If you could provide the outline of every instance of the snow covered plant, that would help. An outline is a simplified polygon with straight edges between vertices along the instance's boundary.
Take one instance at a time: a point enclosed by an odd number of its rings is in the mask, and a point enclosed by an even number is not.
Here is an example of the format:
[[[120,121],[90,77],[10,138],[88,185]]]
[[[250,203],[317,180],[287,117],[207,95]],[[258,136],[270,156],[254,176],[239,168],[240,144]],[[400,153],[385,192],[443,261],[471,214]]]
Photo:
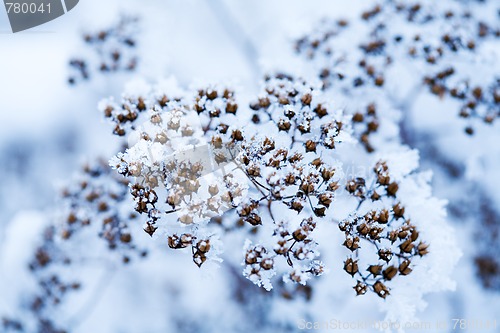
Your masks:
[[[134,71],[137,66],[137,53],[136,49],[137,45],[136,37],[137,33],[138,19],[135,17],[122,16],[118,22],[110,27],[93,32],[84,33],[82,37],[85,44],[92,52],[87,52],[84,58],[80,55],[69,60],[69,65],[71,74],[68,78],[68,83],[72,85],[88,80],[96,73],[104,73],[124,71]]]
[[[113,134],[129,142],[127,146],[107,163],[99,162],[84,167],[79,177],[62,191],[58,219],[49,224],[29,266],[37,286],[31,295],[23,297],[23,305],[33,316],[8,316],[2,322],[5,331],[65,332],[76,327],[93,297],[92,287],[99,283],[94,281],[93,265],[101,264],[106,268],[101,283],[106,283],[118,266],[135,267],[126,286],[158,288],[166,282],[155,282],[159,267],[168,267],[169,275],[187,271],[182,261],[163,255],[166,247],[189,253],[195,265],[204,270],[221,265],[213,274],[224,277],[224,289],[233,288],[235,292],[224,302],[211,302],[209,308],[216,312],[217,321],[231,303],[242,312],[243,319],[253,315],[268,328],[290,327],[301,317],[321,319],[321,310],[332,305],[332,296],[344,299],[370,291],[379,297],[367,298],[371,309],[376,301],[385,309],[389,320],[410,320],[425,303],[422,298],[425,293],[453,288],[450,275],[459,255],[451,229],[444,219],[444,203],[432,197],[428,174],[418,172],[418,153],[399,144],[392,133],[371,132],[376,152],[367,151],[366,142],[356,139],[358,122],[344,113],[320,86],[282,73],[266,77],[260,93],[254,96],[215,84],[201,89],[183,90],[171,79],[152,85],[140,81],[129,85],[119,102],[108,98],[99,105],[103,115],[113,124]],[[186,294],[194,285],[169,277],[170,288]],[[64,304],[73,304],[68,309],[83,308],[75,314],[60,316]],[[380,117],[387,118],[382,129],[390,129],[387,113],[382,111]],[[284,308],[287,315],[271,312],[276,308]],[[206,318],[202,316],[205,329],[212,330]],[[368,105],[367,112],[372,116],[375,105]],[[228,319],[229,331],[236,331],[233,323]],[[258,313],[266,308],[271,310],[264,316]],[[218,322],[212,331],[221,331]]]
[[[297,41],[296,51],[314,63],[315,69],[325,88],[332,86],[336,89],[343,89],[349,94],[363,96],[368,91],[381,95],[396,107],[405,109],[425,90],[441,99],[449,99],[449,106],[467,121],[466,132],[472,135],[480,120],[491,125],[500,114],[500,74],[491,68],[498,68],[498,43],[500,36],[499,16],[500,12],[497,1],[435,1],[429,0],[407,1],[383,0],[353,20],[325,21],[313,32]]]
[[[243,246],[243,275],[256,284],[270,291],[274,275],[281,275],[284,281],[305,285],[309,279],[323,274],[327,268],[320,258],[320,248],[327,252],[332,244],[321,244],[315,237],[325,225],[336,223],[345,236],[343,245],[350,253],[343,262],[343,269],[357,280],[354,289],[359,296],[371,290],[383,298],[389,296],[391,279],[412,273],[414,263],[423,260],[432,246],[420,233],[420,221],[406,213],[407,202],[398,194],[406,182],[413,182],[414,161],[403,161],[393,164],[382,156],[375,158],[368,155],[351,136],[352,122],[322,93],[321,88],[284,74],[266,78],[262,93],[247,108],[239,105],[234,90],[216,86],[201,89],[192,94],[171,86],[167,88],[140,86],[125,94],[120,102],[104,101],[100,108],[114,125],[114,134],[121,136],[129,135],[130,147],[110,160],[111,166],[131,181],[130,192],[135,202],[135,210],[145,216],[144,230],[150,235],[164,238],[172,249],[189,248],[194,261],[199,267],[208,259],[217,260],[225,235],[244,232],[246,240]],[[343,168],[354,158],[365,160],[351,167],[360,169],[362,174],[350,173]],[[236,211],[237,217],[224,218],[230,210]]]
[[[136,221],[138,214],[131,209],[128,199],[128,181],[113,173],[105,161],[99,161],[91,165],[86,165],[75,180],[62,190],[60,205],[57,211],[57,222],[48,224],[42,233],[42,237],[29,264],[29,269],[38,288],[31,289],[29,294],[22,297],[23,307],[28,309],[32,316],[25,315],[16,318],[3,318],[3,331],[16,331],[55,333],[67,332],[59,326],[73,324],[71,318],[59,318],[56,314],[61,312],[61,305],[68,304],[68,299],[82,289],[82,285],[88,288],[89,278],[87,274],[92,262],[101,261],[107,264],[109,270],[120,263],[127,264],[135,258],[144,258],[148,253],[146,247],[136,244],[129,226]],[[103,277],[110,280],[109,273]]]
[[[400,110],[399,131],[403,142],[420,149],[422,154],[436,170],[442,170],[447,182],[462,183],[472,181],[466,178],[473,160],[493,160],[498,155],[491,145],[479,152],[475,143],[481,140],[481,135],[491,141],[497,141],[498,125],[497,119],[500,114],[500,74],[498,70],[500,57],[500,9],[498,1],[380,1],[351,20],[323,21],[315,30],[295,42],[296,53],[312,67],[316,77],[322,80],[325,93],[343,92],[341,97],[351,109],[353,99],[367,106],[351,112],[356,135],[369,152],[377,151],[379,145],[373,141],[383,133],[387,133],[385,113],[392,108]],[[457,221],[470,220],[475,231],[471,236],[482,240],[475,259],[478,275],[485,287],[497,289],[500,275],[500,264],[498,260],[498,244],[499,215],[489,197],[494,197],[494,191],[489,194],[481,194],[481,200],[473,199],[468,190],[464,191],[461,199],[457,199],[452,190],[444,190],[441,195],[451,198],[450,211]],[[470,135],[477,133],[472,139],[458,135],[450,136],[456,123],[453,114],[458,114],[465,122],[465,132]],[[486,173],[486,167],[470,186],[482,193],[488,186],[489,180],[483,184],[480,180]],[[451,151],[452,146],[465,147],[462,156]],[[468,172],[456,172],[462,168]],[[456,207],[468,207],[462,211]]]

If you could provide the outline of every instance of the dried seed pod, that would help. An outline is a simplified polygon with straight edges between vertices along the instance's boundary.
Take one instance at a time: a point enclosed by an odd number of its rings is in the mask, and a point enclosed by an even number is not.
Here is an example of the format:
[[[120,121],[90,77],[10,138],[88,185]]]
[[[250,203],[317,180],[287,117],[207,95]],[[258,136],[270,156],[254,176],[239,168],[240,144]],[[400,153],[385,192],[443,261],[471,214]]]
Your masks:
[[[193,223],[193,217],[187,214],[180,216],[179,219],[180,222],[187,225]]]
[[[381,274],[383,266],[381,265],[370,265],[368,269],[367,270],[372,274],[375,276],[377,276]]]
[[[356,292],[357,296],[366,294],[367,290],[367,285],[364,283],[358,280],[356,285],[357,286],[353,287]]]
[[[300,229],[295,230],[292,235],[295,240],[297,241],[301,241],[305,240],[308,236],[308,233],[302,228],[298,228]]]
[[[361,240],[357,236],[353,238],[348,237],[343,244],[345,247],[352,251],[354,251],[358,249],[359,247],[359,241]]]
[[[400,264],[398,269],[401,275],[407,275],[411,273],[412,271],[413,270],[409,267],[411,263],[409,260],[405,260]]]
[[[400,244],[399,248],[400,248],[402,252],[409,253],[413,250],[414,246],[414,245],[411,239],[408,239],[401,244]]]
[[[389,294],[389,290],[388,289],[381,281],[377,281],[373,286],[374,291],[378,294],[378,296],[385,299]]]
[[[384,224],[388,222],[389,220],[389,211],[386,209],[382,209],[384,210],[381,210],[378,216],[377,222]]]
[[[314,214],[319,217],[323,217],[327,214],[325,213],[326,211],[326,207],[315,207],[314,210]]]
[[[211,240],[201,240],[197,243],[196,247],[200,252],[205,253],[209,252],[210,248],[211,248],[210,241]]]
[[[395,196],[399,188],[399,185],[395,182],[392,183],[388,185],[390,186],[387,186],[387,192],[389,196]]]
[[[426,244],[422,242],[420,242],[417,248],[419,256],[423,256],[429,253],[428,248],[429,246]]]
[[[205,263],[207,259],[206,255],[203,253],[199,251],[198,251],[194,253],[193,258],[193,262],[199,267],[201,267],[203,263]]]
[[[380,249],[378,252],[379,257],[380,259],[385,261],[388,262],[392,259],[393,253],[390,249]]]
[[[316,152],[316,143],[314,141],[310,140],[307,140],[305,144],[306,152]]]
[[[329,193],[323,193],[317,196],[319,203],[327,207],[329,207],[332,201],[332,195]]]
[[[305,94],[301,97],[301,101],[303,105],[310,105],[312,100],[312,95],[308,93],[306,94]]]
[[[389,266],[383,271],[383,275],[384,279],[388,280],[392,280],[393,277],[397,274],[398,270],[397,268],[393,266]]]
[[[370,227],[365,223],[363,223],[357,227],[357,231],[362,235],[365,236],[370,232]]]
[[[404,216],[405,210],[405,208],[399,203],[397,203],[397,204],[393,206],[393,209],[394,215],[396,218],[400,218]]]
[[[274,265],[274,260],[271,258],[264,258],[260,263],[260,267],[265,270],[269,270],[273,269]]]
[[[352,258],[348,258],[344,263],[344,270],[349,274],[352,276],[354,276],[357,272],[358,274],[358,267],[357,260],[353,260]]]

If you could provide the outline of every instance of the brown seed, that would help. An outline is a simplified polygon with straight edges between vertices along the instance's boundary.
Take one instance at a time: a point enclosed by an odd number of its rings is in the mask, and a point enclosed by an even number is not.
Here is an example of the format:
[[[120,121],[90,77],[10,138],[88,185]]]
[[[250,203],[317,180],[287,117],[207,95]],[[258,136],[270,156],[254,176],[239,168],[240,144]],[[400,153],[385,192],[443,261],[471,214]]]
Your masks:
[[[208,253],[211,247],[210,242],[209,240],[200,240],[197,244],[197,249],[203,253]]]
[[[380,249],[378,252],[379,257],[380,259],[385,261],[388,262],[392,259],[393,254],[391,250],[387,249]]]
[[[352,251],[353,251],[359,248],[359,237],[355,236],[357,237],[352,238],[348,237],[343,244],[345,247]]]
[[[339,229],[344,232],[347,231],[347,230],[351,224],[347,221],[341,221],[343,222],[339,223]]]
[[[413,270],[409,267],[411,263],[409,260],[404,260],[399,266],[399,271],[401,275],[407,275],[411,273],[412,271]]]
[[[332,196],[330,194],[326,193],[323,193],[319,195],[318,198],[319,203],[327,207],[329,207],[332,201]]]
[[[310,140],[307,140],[305,144],[306,152],[316,152],[316,143],[314,141]]]
[[[162,121],[162,119],[160,115],[159,114],[155,114],[151,116],[151,123],[156,124],[160,124]]]
[[[291,123],[288,121],[286,121],[282,119],[278,122],[278,126],[279,130],[287,132],[289,131],[291,127]]]
[[[231,137],[233,140],[238,141],[243,141],[243,136],[241,131],[239,130],[233,130]]]
[[[71,231],[67,229],[66,229],[62,231],[61,234],[62,239],[66,240],[70,238],[71,234]]]
[[[354,276],[358,271],[358,266],[357,261],[353,260],[352,258],[348,258],[344,263],[344,270],[349,274],[352,276]]]
[[[495,120],[495,116],[493,115],[488,115],[484,117],[485,124],[486,123],[491,124]]]
[[[377,176],[377,182],[381,185],[388,185],[390,181],[390,177],[387,174],[381,173]]]
[[[372,201],[376,201],[380,199],[381,196],[375,191],[374,191],[371,196]]]
[[[155,226],[148,222],[145,228],[144,227],[144,231],[150,235],[150,236],[154,236],[153,235],[158,228],[159,227],[155,227]]]
[[[293,200],[291,203],[291,208],[296,211],[299,212],[301,212],[303,208],[304,208],[302,203],[301,202],[297,200]]]
[[[326,207],[317,207],[315,208],[314,209],[314,214],[319,217],[324,217],[326,214],[325,215]]]
[[[257,258],[256,254],[251,251],[248,251],[246,254],[245,258],[245,262],[247,265],[251,265],[257,262]]]
[[[387,209],[383,209],[378,216],[378,222],[384,224],[388,222],[389,220],[389,211]]]
[[[179,221],[184,224],[189,224],[193,223],[193,219],[192,216],[188,215],[183,215],[179,217]]]
[[[213,110],[209,110],[211,111],[209,113],[210,117],[215,118],[220,116],[221,112],[222,111],[218,108],[217,108]]]
[[[190,234],[182,234],[180,237],[180,245],[182,248],[186,247],[191,244],[193,240],[193,236]]]
[[[395,196],[399,188],[398,184],[395,182],[394,182],[390,184],[389,185],[387,188],[387,192],[389,196]]]
[[[106,117],[108,118],[112,116],[113,110],[114,110],[112,106],[107,106],[104,111],[105,118]]]
[[[137,109],[140,111],[144,111],[146,109],[146,105],[144,100],[141,96],[140,98],[139,96],[137,104]]]
[[[168,246],[173,249],[179,248],[180,245],[179,238],[178,236],[174,234],[175,235],[169,236],[168,237]]]
[[[314,190],[314,185],[311,183],[306,181],[301,184],[300,189],[306,194],[312,193]]]
[[[180,203],[181,201],[181,197],[176,193],[175,194],[171,194],[167,197],[166,204],[167,202],[170,206],[174,207]]]
[[[380,297],[385,299],[389,294],[389,290],[388,289],[382,282],[378,281],[374,284],[373,288],[374,290]]]
[[[214,185],[210,185],[208,191],[209,189],[209,192],[212,196],[217,194],[219,191],[218,187],[216,186],[218,185],[212,184]]]
[[[72,224],[76,222],[77,220],[76,215],[74,213],[70,213],[68,216],[67,220],[68,224]]]
[[[383,76],[377,76],[374,82],[375,82],[375,85],[381,87],[379,86],[383,86],[385,81]]]
[[[334,175],[335,173],[335,169],[322,168],[321,172],[322,178],[326,181],[330,180]]]
[[[371,239],[376,240],[380,239],[380,235],[383,230],[383,228],[373,227],[375,228],[371,228],[369,235]]]
[[[413,242],[410,240],[412,239],[408,239],[398,246],[400,247],[401,251],[408,253],[409,253],[413,250],[414,246]]]
[[[367,291],[367,285],[361,282],[362,281],[357,281],[357,283],[355,287],[353,287],[356,292],[357,296],[362,295],[364,295]]]
[[[388,235],[388,239],[393,243],[397,240],[398,236],[398,233],[396,231],[392,230]]]
[[[284,178],[285,182],[287,185],[291,185],[295,184],[296,180],[296,177],[291,173],[290,173]]]
[[[207,259],[205,254],[199,251],[197,251],[193,256],[193,260],[195,264],[199,267],[203,266],[202,265],[206,260]]]
[[[250,176],[259,177],[260,175],[260,170],[259,166],[255,165],[252,165],[247,168],[247,172]]]
[[[328,185],[328,190],[331,191],[336,191],[339,187],[338,182],[330,182]]]
[[[302,96],[301,101],[303,105],[310,105],[312,100],[312,95],[308,93]]]
[[[386,280],[390,280],[396,275],[398,271],[395,267],[391,265],[392,266],[387,267],[383,272],[383,276]]]
[[[315,159],[311,162],[311,165],[316,166],[314,167],[319,168],[323,163],[320,157],[319,157]]]
[[[378,130],[379,124],[376,120],[372,120],[374,121],[369,122],[367,126],[369,132],[376,132]]]
[[[366,223],[364,223],[362,224],[357,227],[357,230],[361,235],[366,236],[370,231],[370,229]]]
[[[131,235],[128,233],[123,233],[125,234],[121,234],[120,239],[123,243],[130,243],[132,239]]]
[[[166,105],[169,101],[169,100],[166,95],[163,95],[159,101],[158,99],[158,102],[161,107],[165,107]]]
[[[358,112],[354,114],[352,118],[353,122],[363,122],[364,118],[363,114]]]
[[[218,94],[216,90],[210,90],[208,91],[207,91],[206,95],[208,99],[213,100],[217,98],[218,96]]]
[[[410,238],[412,241],[416,241],[417,240],[419,235],[418,230],[417,232],[414,228],[414,230],[412,230],[410,237]]]
[[[211,138],[211,143],[214,147],[214,148],[218,149],[222,148],[223,143],[222,142],[222,138],[219,136],[215,136]]]
[[[417,248],[418,250],[418,254],[421,256],[423,256],[429,253],[428,249],[428,245],[422,242],[420,242]]]
[[[108,206],[106,202],[100,202],[98,206],[98,211],[103,212],[108,210]]]
[[[292,235],[295,240],[298,241],[302,241],[306,239],[308,235],[302,228],[298,228],[300,229],[295,230]]]
[[[367,270],[372,274],[375,276],[376,276],[380,275],[383,267],[381,266],[383,265],[370,265],[368,269]]]
[[[236,114],[238,107],[239,106],[235,103],[228,103],[226,107],[226,113],[235,114]]]
[[[261,217],[255,213],[251,213],[246,219],[245,217],[245,221],[249,223],[254,226],[261,225],[262,223]]]
[[[265,258],[267,259],[263,259],[260,263],[260,267],[264,269],[265,270],[269,270],[273,268],[274,266],[274,260],[271,258]]]
[[[278,102],[282,105],[286,105],[290,104],[290,102],[288,98],[284,96],[280,96],[278,100]]]
[[[314,110],[315,113],[321,118],[327,115],[328,114],[327,109],[320,104],[318,104],[318,105]]]
[[[397,204],[393,206],[393,209],[394,215],[396,218],[400,218],[404,216],[405,210],[405,208],[399,203],[397,203]]]
[[[401,231],[399,231],[398,234],[397,234],[400,239],[404,239],[408,236],[408,232],[403,230]]]

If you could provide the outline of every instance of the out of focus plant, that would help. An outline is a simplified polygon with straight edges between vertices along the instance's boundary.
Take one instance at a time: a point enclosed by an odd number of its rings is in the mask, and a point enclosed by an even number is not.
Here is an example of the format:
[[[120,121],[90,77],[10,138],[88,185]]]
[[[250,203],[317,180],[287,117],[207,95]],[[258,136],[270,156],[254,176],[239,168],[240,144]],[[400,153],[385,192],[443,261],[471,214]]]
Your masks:
[[[84,33],[82,37],[84,42],[87,47],[85,49],[91,51],[82,55],[76,56],[69,61],[70,73],[68,79],[68,83],[72,85],[88,80],[97,73],[110,73],[124,71],[134,71],[137,67],[138,63],[137,50],[137,37],[138,19],[134,17],[123,16],[117,23],[110,27],[93,32]]]

